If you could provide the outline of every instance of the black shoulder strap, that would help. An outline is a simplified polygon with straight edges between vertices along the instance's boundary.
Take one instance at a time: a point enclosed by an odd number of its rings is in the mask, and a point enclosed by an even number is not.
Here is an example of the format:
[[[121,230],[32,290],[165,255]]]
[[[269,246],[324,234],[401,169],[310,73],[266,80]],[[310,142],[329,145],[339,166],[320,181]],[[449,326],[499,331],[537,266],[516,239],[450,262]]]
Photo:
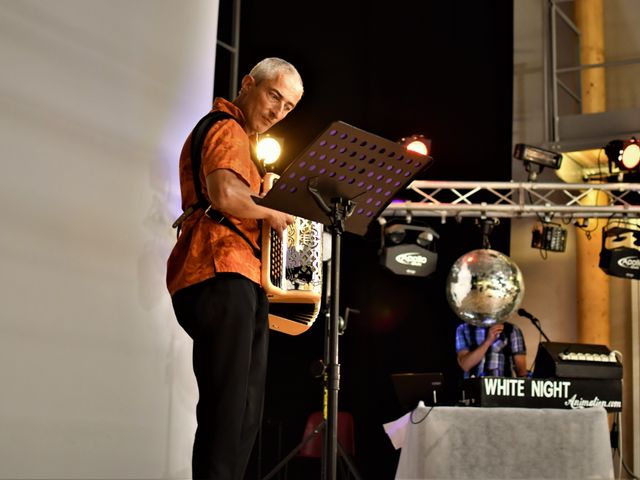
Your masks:
[[[196,203],[185,208],[183,212],[173,223],[172,228],[177,228],[177,235],[179,235],[181,226],[184,221],[199,208],[206,209],[209,203],[202,193],[202,187],[199,174],[201,159],[201,151],[207,133],[216,121],[224,119],[236,119],[232,115],[221,111],[212,111],[200,119],[192,131],[190,146],[190,155],[192,170],[192,174],[195,192],[197,198]]]
[[[477,339],[477,333],[478,327],[469,323],[468,327],[469,333],[469,339],[468,337],[470,347],[470,351],[476,350],[479,346]],[[483,372],[479,369],[479,364],[473,367],[472,371],[474,371],[476,376],[481,376]],[[486,357],[484,365],[485,367],[487,364]]]
[[[231,115],[222,111],[212,111],[200,119],[194,128],[192,133],[190,153],[194,187],[197,198],[197,205],[205,210],[210,203],[205,197],[202,191],[202,185],[200,179],[200,170],[202,153],[202,149],[207,133],[216,122],[223,119],[232,119],[238,121]]]
[[[505,357],[506,363],[507,361],[506,368],[508,369],[512,369],[509,362],[511,362],[511,341],[510,337],[513,329],[513,325],[507,322],[504,322],[504,328],[501,335],[506,338],[506,343],[502,350],[502,353]],[[490,373],[487,368],[489,364],[490,357],[492,352],[492,347],[490,346],[486,353],[485,357],[485,361],[484,368],[485,374]]]
[[[217,210],[213,209],[210,205],[205,211],[205,215],[217,222],[224,225],[232,230],[237,234],[251,247],[256,258],[261,259],[261,255],[260,250],[256,248],[253,244],[243,232],[223,214]]]
[[[467,329],[468,327],[469,336],[467,339],[469,343],[470,347],[470,351],[471,351],[475,350],[478,346],[477,342],[476,333],[477,327],[469,323]]]
[[[503,350],[503,354],[505,355],[507,366],[511,366],[512,371],[513,369],[512,350],[511,339],[511,335],[513,331],[513,326],[510,322],[505,322],[503,332],[506,338],[506,344]]]
[[[225,119],[232,119],[238,122],[238,120],[232,115],[222,111],[211,111],[198,122],[194,128],[191,141],[191,159],[195,186],[198,187],[196,191],[199,201],[205,200],[207,205],[209,203],[202,194],[199,174],[202,154],[202,149],[207,134],[211,128],[217,121]],[[265,176],[266,171],[263,165],[251,151],[251,158],[259,172],[261,177]]]
[[[177,220],[172,225],[173,228],[177,228],[179,233],[180,227],[184,220],[201,207],[206,210],[210,203],[202,192],[202,185],[200,179],[200,170],[202,154],[202,149],[207,134],[211,128],[218,120],[229,119],[237,120],[232,114],[217,110],[208,113],[200,119],[192,131],[190,146],[190,156],[195,193],[197,198],[196,203],[187,207]],[[262,177],[265,173],[264,166],[256,159],[252,152],[251,157],[259,171]]]
[[[504,322],[504,327],[503,332],[509,339],[513,330],[513,326],[512,324],[508,322]]]
[[[260,253],[242,231],[219,211],[215,210],[211,207],[209,199],[205,197],[202,191],[202,185],[200,179],[200,171],[202,155],[202,150],[207,133],[217,121],[225,119],[234,119],[237,123],[237,119],[232,115],[222,111],[212,111],[200,119],[193,130],[191,141],[190,155],[195,192],[197,197],[197,204],[189,208],[192,212],[199,208],[203,208],[207,216],[231,229],[248,243],[257,258],[260,258]],[[252,152],[251,157],[260,173],[261,177],[265,174],[264,166],[256,159]]]

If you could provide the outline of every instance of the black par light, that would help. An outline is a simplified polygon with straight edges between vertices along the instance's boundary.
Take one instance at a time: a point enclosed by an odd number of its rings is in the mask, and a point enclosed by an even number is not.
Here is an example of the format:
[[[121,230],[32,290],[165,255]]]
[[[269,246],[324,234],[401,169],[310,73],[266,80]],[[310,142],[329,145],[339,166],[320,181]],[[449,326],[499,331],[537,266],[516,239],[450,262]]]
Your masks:
[[[609,172],[613,174],[613,166],[617,167],[621,171],[629,172],[638,170],[640,163],[640,146],[634,136],[630,139],[626,140],[618,140],[618,139],[610,141],[604,148],[605,153],[608,159],[609,165]]]

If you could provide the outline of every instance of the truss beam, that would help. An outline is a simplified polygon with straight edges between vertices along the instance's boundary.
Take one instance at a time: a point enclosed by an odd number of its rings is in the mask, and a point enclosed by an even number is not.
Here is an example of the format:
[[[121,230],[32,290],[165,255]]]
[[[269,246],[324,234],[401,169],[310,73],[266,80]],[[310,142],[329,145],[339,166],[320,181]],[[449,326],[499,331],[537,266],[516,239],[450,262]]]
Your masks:
[[[403,216],[430,217],[458,217],[501,218],[538,217],[549,221],[554,218],[640,218],[640,183],[607,183],[599,184],[515,182],[471,182],[449,181],[421,181],[413,181],[407,189],[410,200],[393,201],[382,213],[383,217]],[[591,205],[580,203],[593,194],[605,196],[608,200],[605,205]]]

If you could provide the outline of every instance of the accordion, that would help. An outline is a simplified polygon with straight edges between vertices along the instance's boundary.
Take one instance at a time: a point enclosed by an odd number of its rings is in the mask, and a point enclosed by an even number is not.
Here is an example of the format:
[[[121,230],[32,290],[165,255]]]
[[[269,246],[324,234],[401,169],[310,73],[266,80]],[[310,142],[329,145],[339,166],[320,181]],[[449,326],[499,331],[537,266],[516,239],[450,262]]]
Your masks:
[[[309,329],[319,314],[322,292],[322,266],[323,224],[295,216],[295,222],[280,235],[264,222],[262,229],[262,263],[261,282],[269,300],[269,325],[271,329],[291,335],[297,335]],[[279,177],[272,173],[267,173],[263,181],[263,192],[268,191]]]

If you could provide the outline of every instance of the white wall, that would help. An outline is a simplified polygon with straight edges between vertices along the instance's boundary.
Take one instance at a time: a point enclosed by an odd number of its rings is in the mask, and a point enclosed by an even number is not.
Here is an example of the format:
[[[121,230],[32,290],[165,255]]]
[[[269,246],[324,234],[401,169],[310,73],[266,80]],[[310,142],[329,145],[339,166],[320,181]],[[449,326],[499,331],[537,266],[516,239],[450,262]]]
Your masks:
[[[0,0],[0,142],[2,154],[0,193],[0,478],[185,478],[189,476],[196,392],[190,368],[190,340],[176,325],[164,285],[165,261],[176,234],[169,226],[179,211],[177,159],[183,140],[194,123],[211,105],[218,0]]]

